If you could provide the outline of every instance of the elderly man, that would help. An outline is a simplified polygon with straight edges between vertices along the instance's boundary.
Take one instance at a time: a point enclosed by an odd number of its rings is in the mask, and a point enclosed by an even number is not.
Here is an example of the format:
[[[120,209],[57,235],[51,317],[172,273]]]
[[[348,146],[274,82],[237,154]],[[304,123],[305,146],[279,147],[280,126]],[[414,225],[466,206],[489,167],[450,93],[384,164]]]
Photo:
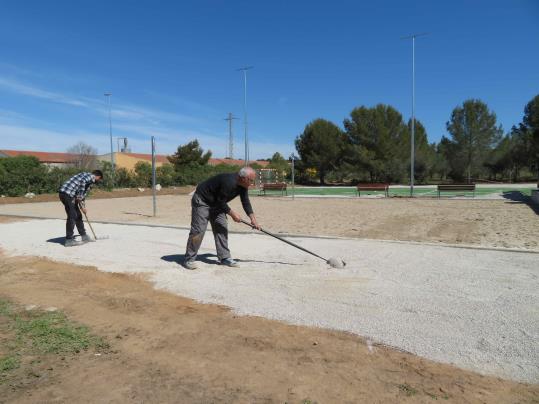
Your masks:
[[[103,173],[99,170],[95,170],[91,173],[87,172],[82,172],[73,176],[62,185],[59,190],[59,198],[64,206],[67,215],[66,226],[66,232],[65,247],[77,246],[90,241],[94,241],[85,231],[81,210],[86,214],[86,209],[84,206],[84,201],[93,184],[101,182],[103,178]],[[81,237],[81,242],[74,239],[74,230],[75,224]]]
[[[255,171],[249,167],[244,167],[236,173],[219,174],[199,184],[191,200],[192,212],[191,226],[183,266],[188,269],[196,269],[197,265],[195,261],[207,227],[208,219],[211,224],[216,246],[217,254],[220,264],[235,267],[240,266],[231,256],[228,244],[227,214],[231,216],[234,221],[241,222],[241,216],[230,208],[227,203],[239,195],[245,212],[249,216],[252,226],[258,229],[260,228],[252,209],[249,199],[248,190],[255,177]]]

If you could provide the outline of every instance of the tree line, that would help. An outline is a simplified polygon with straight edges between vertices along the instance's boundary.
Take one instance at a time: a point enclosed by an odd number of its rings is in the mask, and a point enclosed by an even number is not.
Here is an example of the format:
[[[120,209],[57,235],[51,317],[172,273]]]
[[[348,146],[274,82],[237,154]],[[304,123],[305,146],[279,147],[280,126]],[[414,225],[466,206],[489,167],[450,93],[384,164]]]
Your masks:
[[[522,121],[505,134],[494,113],[482,100],[470,99],[454,108],[446,125],[449,136],[443,135],[439,143],[429,143],[425,128],[419,120],[415,119],[415,183],[452,181],[461,182],[509,180],[515,182],[535,178],[539,170],[539,94],[526,104]],[[294,142],[300,157],[298,180],[305,182],[312,181],[316,178],[321,185],[330,182],[355,182],[364,181],[375,182],[408,183],[410,176],[411,120],[405,122],[401,113],[389,105],[379,104],[373,107],[361,106],[353,109],[349,117],[344,120],[342,129],[331,121],[319,118],[309,123]]]

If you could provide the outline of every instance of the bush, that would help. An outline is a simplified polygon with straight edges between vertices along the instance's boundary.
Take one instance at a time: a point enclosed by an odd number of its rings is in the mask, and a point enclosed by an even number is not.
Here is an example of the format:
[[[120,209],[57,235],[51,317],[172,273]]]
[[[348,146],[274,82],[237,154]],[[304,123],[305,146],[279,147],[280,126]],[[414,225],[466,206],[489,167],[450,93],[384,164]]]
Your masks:
[[[157,167],[156,172],[156,182],[162,186],[165,186],[163,187],[174,185],[175,173],[174,168],[171,164],[166,164],[160,167]]]
[[[192,164],[192,165],[183,166],[180,170],[176,171],[174,182],[177,185],[195,185],[215,175],[223,173],[237,172],[240,167],[226,164],[220,164],[216,166]]]
[[[0,159],[0,164],[2,167],[2,173],[0,183],[0,193],[9,196],[14,196],[23,195],[28,192],[38,193],[47,192],[47,182],[46,178],[47,172],[47,168],[41,164],[37,158],[29,156],[18,156],[11,158],[4,158]]]
[[[31,191],[36,194],[57,192],[61,185],[71,177],[84,170],[73,168],[64,168],[54,167],[50,168],[40,163],[37,158],[28,156],[20,156],[11,158],[0,158],[0,194],[10,196],[21,196]],[[236,172],[241,168],[235,165],[221,164],[214,166],[192,163],[176,169],[172,165],[166,164],[156,169],[156,181],[163,186],[180,185],[196,185],[212,176],[222,173]],[[123,168],[116,168],[114,176],[114,186],[127,188],[138,187],[151,187],[152,181],[151,165],[146,162],[140,162],[136,164],[134,172]],[[104,174],[104,182],[97,187],[111,190],[113,183],[112,171],[110,162],[101,161],[100,168]]]
[[[132,171],[122,167],[123,168],[117,168],[115,172],[115,187],[128,188],[136,187],[137,185],[136,181],[135,176]]]
[[[135,166],[135,179],[137,186],[144,187],[151,187],[152,183],[152,167],[150,163],[142,161],[138,161]]]

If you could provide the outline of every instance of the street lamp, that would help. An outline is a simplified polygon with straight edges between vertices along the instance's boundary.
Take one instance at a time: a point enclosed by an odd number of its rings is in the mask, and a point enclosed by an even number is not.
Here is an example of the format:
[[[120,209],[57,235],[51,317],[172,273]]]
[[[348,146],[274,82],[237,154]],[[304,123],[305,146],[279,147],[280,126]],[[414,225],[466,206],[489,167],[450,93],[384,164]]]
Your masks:
[[[114,162],[113,141],[112,134],[111,113],[111,98],[110,98],[112,94],[107,92],[108,93],[104,93],[104,96],[106,96],[108,100],[109,112],[109,129],[110,141],[111,163],[111,179],[112,187],[114,187],[114,180],[115,166]]]
[[[428,33],[420,33],[400,38],[403,39],[412,39],[412,117],[411,140],[411,148],[410,179],[410,196],[413,196],[414,191],[415,161],[415,96],[415,40],[417,37],[424,36],[428,35]]]
[[[247,70],[253,69],[253,66],[248,66],[237,69],[237,71],[243,71],[244,79],[244,131],[245,153],[245,166],[247,166],[249,162],[249,154],[248,137],[248,133],[247,110]]]
[[[291,162],[291,173],[292,189],[292,193],[293,201],[295,198],[295,163],[296,157],[293,152],[290,156]]]

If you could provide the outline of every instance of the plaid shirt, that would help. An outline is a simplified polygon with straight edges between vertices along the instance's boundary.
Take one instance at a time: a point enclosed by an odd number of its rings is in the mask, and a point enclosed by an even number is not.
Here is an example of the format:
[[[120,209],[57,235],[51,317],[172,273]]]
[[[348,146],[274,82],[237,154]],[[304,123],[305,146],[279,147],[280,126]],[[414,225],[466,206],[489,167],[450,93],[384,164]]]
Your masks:
[[[67,181],[59,188],[59,192],[64,193],[72,197],[76,197],[80,199],[85,199],[91,187],[95,182],[95,177],[93,174],[86,172],[82,172],[72,177]]]

